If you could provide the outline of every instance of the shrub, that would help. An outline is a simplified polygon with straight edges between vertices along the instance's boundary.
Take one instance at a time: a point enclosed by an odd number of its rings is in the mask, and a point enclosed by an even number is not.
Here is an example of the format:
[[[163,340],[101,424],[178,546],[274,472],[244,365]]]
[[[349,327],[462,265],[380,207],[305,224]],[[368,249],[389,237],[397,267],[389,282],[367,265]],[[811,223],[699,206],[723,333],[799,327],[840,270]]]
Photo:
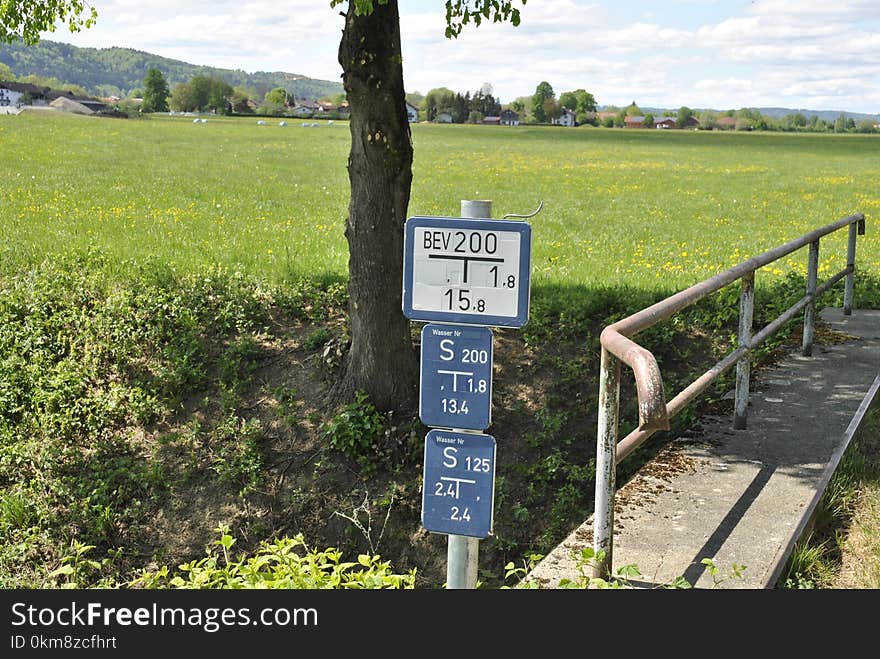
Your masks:
[[[379,440],[383,437],[385,429],[385,419],[370,401],[366,393],[358,390],[355,395],[355,400],[347,405],[329,421],[322,426],[322,434],[332,449],[336,450],[357,463],[366,474],[375,472],[376,466],[373,456],[377,454],[379,447]]]
[[[229,555],[236,541],[229,533],[229,527],[220,525],[217,530],[221,537],[206,548],[207,557],[182,565],[173,574],[165,565],[155,572],[145,571],[127,586],[151,589],[169,588],[176,589],[240,589],[253,588],[286,589],[414,589],[416,570],[403,574],[393,574],[389,562],[383,561],[376,555],[360,554],[356,561],[344,561],[341,551],[331,547],[321,551],[307,547],[302,534],[269,542],[262,542],[255,554],[234,560]]]

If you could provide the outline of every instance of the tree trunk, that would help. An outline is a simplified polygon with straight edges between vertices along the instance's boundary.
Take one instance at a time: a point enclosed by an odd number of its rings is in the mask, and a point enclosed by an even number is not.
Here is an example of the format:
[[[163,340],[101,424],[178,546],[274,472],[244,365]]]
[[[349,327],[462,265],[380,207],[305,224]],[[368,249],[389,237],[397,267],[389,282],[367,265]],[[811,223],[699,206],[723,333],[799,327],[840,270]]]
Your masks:
[[[403,81],[398,7],[396,0],[375,7],[372,14],[357,16],[354,0],[350,0],[339,50],[339,61],[343,70],[343,82],[351,109],[350,121],[351,147],[348,164],[351,195],[345,234],[349,245],[349,314],[351,345],[343,363],[343,374],[333,391],[336,401],[350,400],[358,389],[365,390],[380,411],[414,409],[417,397],[418,361],[411,337],[410,324],[402,312],[403,237],[412,177],[412,142],[406,113]]]

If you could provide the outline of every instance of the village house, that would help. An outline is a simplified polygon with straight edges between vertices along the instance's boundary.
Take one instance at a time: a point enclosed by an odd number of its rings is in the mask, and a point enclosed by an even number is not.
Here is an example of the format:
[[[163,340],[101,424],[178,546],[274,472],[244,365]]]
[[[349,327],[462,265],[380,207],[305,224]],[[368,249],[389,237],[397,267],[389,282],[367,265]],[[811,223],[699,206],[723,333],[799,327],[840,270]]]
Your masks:
[[[108,104],[104,101],[90,97],[76,95],[69,91],[59,90],[53,90],[47,87],[43,87],[28,83],[10,82],[2,81],[0,85],[0,107],[19,107],[27,105],[38,106],[53,106],[57,109],[66,109],[73,106],[53,103],[59,99],[75,102],[78,108],[87,109],[91,113],[104,111],[108,109]]]
[[[644,127],[644,116],[626,116],[624,122],[626,128],[640,128]]]
[[[721,116],[716,119],[716,124],[717,128],[725,130],[731,130],[735,129],[737,121],[735,117],[725,116]]]
[[[504,109],[500,114],[499,119],[500,125],[511,126],[518,126],[520,123],[520,118],[518,113],[511,109]]]
[[[408,101],[406,101],[406,109],[408,121],[411,123],[418,122],[419,117],[419,113],[418,108]]]
[[[435,118],[435,123],[453,123],[453,119],[450,113],[439,113]]]
[[[0,106],[4,106],[19,107],[26,104],[44,106],[48,104],[47,96],[48,88],[26,83],[10,82],[0,81]]]
[[[23,93],[0,86],[0,107],[7,107],[11,106],[16,108]]]
[[[676,128],[677,122],[675,118],[671,117],[655,117],[653,122],[655,128],[660,129],[672,129]]]
[[[310,117],[318,111],[318,106],[316,103],[309,101],[297,101],[292,112],[295,117]]]
[[[574,127],[576,124],[575,117],[575,113],[571,110],[565,107],[562,107],[560,116],[551,120],[551,124],[569,127]]]
[[[500,125],[501,121],[500,116],[485,116],[482,120],[481,124],[490,125]]]
[[[591,116],[596,119],[596,120],[599,125],[603,125],[609,119],[613,121],[616,117],[618,113],[616,112],[602,111],[604,112],[597,112],[591,113],[587,116]]]

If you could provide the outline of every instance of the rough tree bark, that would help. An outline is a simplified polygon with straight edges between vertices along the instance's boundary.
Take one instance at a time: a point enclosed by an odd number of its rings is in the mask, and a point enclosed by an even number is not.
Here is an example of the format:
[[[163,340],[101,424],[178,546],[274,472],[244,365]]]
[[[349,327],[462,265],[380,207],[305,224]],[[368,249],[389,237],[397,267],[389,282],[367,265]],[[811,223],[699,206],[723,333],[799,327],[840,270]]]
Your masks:
[[[332,392],[336,401],[350,400],[358,389],[366,391],[377,408],[383,411],[413,409],[417,401],[418,360],[411,336],[409,321],[402,314],[403,231],[410,195],[413,150],[405,106],[398,7],[396,0],[375,7],[371,13],[358,15],[350,0],[339,50],[339,61],[343,70],[343,83],[351,109],[350,120],[351,145],[348,166],[351,194],[345,233],[349,246],[349,315],[351,344],[342,364],[342,375]]]

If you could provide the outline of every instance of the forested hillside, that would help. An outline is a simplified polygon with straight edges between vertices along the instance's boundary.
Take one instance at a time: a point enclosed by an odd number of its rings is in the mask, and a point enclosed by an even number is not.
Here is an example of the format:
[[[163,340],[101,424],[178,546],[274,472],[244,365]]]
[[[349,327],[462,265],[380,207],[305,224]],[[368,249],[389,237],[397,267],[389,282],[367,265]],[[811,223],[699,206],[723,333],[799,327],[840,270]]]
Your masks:
[[[178,83],[187,82],[196,75],[221,78],[233,86],[254,89],[256,98],[262,98],[267,91],[277,87],[284,87],[299,100],[316,100],[322,97],[341,93],[343,89],[340,82],[313,79],[299,74],[276,71],[248,73],[244,71],[196,65],[126,48],[115,47],[102,49],[82,48],[62,43],[43,40],[38,44],[30,47],[22,44],[0,45],[0,62],[8,65],[16,76],[35,75],[81,86],[90,93],[100,96],[126,96],[133,90],[141,88],[147,71],[150,67],[156,67],[163,73],[171,87]]]

